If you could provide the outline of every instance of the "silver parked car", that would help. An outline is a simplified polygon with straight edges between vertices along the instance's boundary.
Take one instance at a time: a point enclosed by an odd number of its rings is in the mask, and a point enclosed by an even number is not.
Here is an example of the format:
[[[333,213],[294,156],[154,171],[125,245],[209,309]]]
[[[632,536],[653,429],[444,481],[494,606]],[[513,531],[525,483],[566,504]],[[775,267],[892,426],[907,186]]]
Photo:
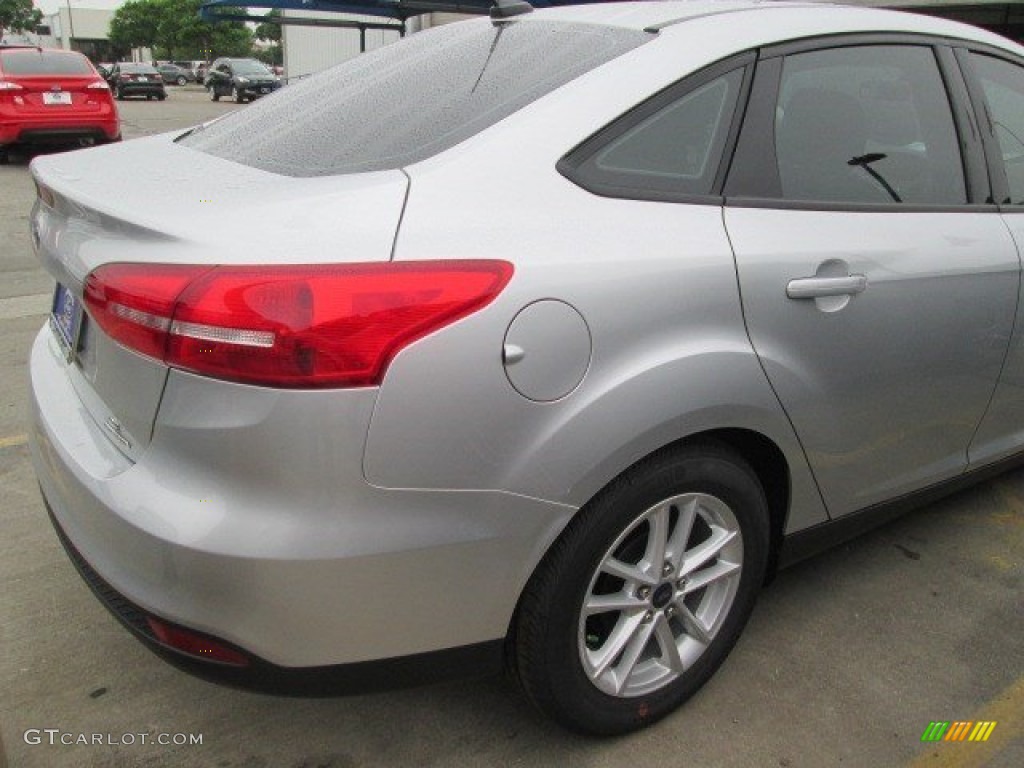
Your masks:
[[[775,569],[855,533],[907,506],[1010,463],[1024,448],[1024,327],[1020,291],[1024,212],[1024,49],[990,33],[942,20],[861,8],[749,2],[632,3],[563,8],[442,26],[364,55],[203,127],[32,162],[39,195],[30,222],[39,257],[57,281],[52,318],[32,349],[33,460],[56,531],[87,582],[126,625],[170,661],[210,678],[267,690],[341,690],[512,667],[533,702],[569,727],[601,735],[628,731],[664,716],[697,690],[725,659],[751,613],[758,590]]]

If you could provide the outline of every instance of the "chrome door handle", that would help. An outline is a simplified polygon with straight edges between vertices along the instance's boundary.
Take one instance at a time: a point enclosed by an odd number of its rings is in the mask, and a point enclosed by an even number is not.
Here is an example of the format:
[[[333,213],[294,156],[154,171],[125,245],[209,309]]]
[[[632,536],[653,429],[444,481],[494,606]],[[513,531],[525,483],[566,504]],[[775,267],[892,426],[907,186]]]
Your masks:
[[[863,275],[851,275],[839,277],[810,277],[791,280],[787,285],[786,292],[788,298],[795,299],[809,299],[833,296],[853,295],[863,292],[867,286],[867,278]]]

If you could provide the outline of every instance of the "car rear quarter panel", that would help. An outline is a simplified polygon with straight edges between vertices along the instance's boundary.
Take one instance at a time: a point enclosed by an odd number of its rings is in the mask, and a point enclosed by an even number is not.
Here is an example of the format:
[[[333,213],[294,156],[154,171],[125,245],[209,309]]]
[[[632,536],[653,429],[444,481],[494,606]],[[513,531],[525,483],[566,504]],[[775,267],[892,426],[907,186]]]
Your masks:
[[[793,504],[787,527],[792,531],[825,520],[825,513],[798,444],[751,347],[744,327],[732,254],[718,205],[687,205],[602,198],[581,189],[556,172],[557,160],[601,125],[707,60],[682,47],[650,44],[599,77],[592,73],[447,153],[408,169],[412,185],[396,248],[395,259],[492,258],[513,262],[516,276],[496,302],[478,314],[406,349],[393,361],[380,392],[367,442],[365,470],[369,483],[388,488],[495,489],[579,507],[631,464],[671,442],[713,428],[744,428],[764,434],[780,448],[789,462]],[[501,356],[508,327],[524,307],[549,298],[564,302],[583,315],[591,338],[590,362],[582,382],[570,394],[551,402],[535,402],[519,394],[509,382]]]
[[[482,313],[408,348],[393,363],[379,396],[368,439],[364,470],[369,481],[387,487],[497,488],[579,506],[636,460],[673,441],[711,429],[735,427],[757,431],[772,440],[785,455],[789,469],[790,508],[784,529],[788,534],[825,520],[827,515],[796,436],[766,378],[747,337],[739,301],[733,257],[718,207],[603,199],[579,189],[555,171],[556,161],[600,127],[688,74],[739,53],[789,39],[883,30],[957,36],[998,43],[997,36],[946,21],[860,8],[830,8],[828,13],[808,13],[804,6],[757,10],[756,23],[743,23],[751,11],[711,15],[664,27],[653,41],[589,73],[449,151],[409,168],[410,195],[396,246],[395,259],[503,257],[516,265],[516,277],[497,302]],[[522,307],[541,299],[559,299],[573,306],[585,318],[592,341],[590,365],[581,384],[570,395],[549,404],[525,400],[509,385],[501,361],[503,335]],[[549,12],[546,17],[586,15],[586,8]],[[641,11],[624,8],[624,24]]]

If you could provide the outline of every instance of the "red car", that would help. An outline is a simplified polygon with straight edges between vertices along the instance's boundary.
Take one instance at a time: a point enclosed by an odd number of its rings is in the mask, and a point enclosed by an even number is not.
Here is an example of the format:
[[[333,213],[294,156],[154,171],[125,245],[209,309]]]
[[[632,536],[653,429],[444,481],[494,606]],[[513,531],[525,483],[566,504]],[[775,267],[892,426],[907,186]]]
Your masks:
[[[119,115],[108,85],[86,57],[76,52],[27,47],[0,47],[0,164],[6,163],[8,148],[14,144],[76,142],[87,140],[97,144],[121,140]]]

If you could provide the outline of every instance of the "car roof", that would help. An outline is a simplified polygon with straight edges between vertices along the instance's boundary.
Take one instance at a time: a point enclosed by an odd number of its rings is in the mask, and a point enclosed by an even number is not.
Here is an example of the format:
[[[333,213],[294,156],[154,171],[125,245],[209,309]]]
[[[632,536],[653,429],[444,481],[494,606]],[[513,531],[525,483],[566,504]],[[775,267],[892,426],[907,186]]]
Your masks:
[[[819,4],[805,0],[774,0],[768,4],[761,0],[666,0],[668,1],[613,2],[576,5],[566,5],[540,9],[537,16],[603,24],[641,30],[664,26],[711,15],[780,7],[812,8]]]
[[[608,25],[638,30],[656,31],[675,36],[695,31],[700,21],[730,15],[729,30],[738,38],[749,37],[753,46],[769,40],[775,41],[835,33],[875,32],[918,33],[975,41],[1010,49],[1024,56],[1024,48],[1000,36],[977,27],[941,18],[885,9],[836,4],[811,0],[669,0],[664,2],[617,2],[561,6],[542,9],[533,14],[538,19],[555,19]]]

